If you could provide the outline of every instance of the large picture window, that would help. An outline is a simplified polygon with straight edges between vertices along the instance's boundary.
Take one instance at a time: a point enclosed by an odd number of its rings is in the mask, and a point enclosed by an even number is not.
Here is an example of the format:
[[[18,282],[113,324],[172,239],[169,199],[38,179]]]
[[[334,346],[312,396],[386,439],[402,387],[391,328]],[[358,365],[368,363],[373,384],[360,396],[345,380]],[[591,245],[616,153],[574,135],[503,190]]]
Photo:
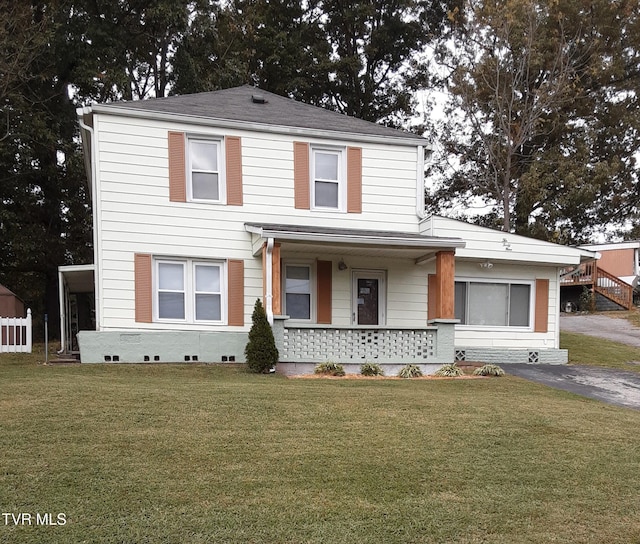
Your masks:
[[[321,149],[312,149],[312,185],[311,189],[312,203],[312,208],[343,210],[344,206],[344,193],[343,154],[341,150]]]
[[[221,141],[216,140],[198,139],[188,139],[189,180],[190,196],[192,200],[202,200],[215,202],[219,202],[223,201],[223,186],[221,182]]]
[[[158,320],[179,321],[194,323],[203,322],[212,323],[221,323],[224,318],[224,263],[195,261],[190,259],[184,260],[156,260],[156,275],[155,290],[156,310],[155,315]]]
[[[284,294],[285,307],[284,312],[293,319],[311,320],[311,265],[285,265]]]
[[[455,317],[464,325],[490,326],[501,327],[531,327],[531,284],[521,283],[496,282],[455,281]]]

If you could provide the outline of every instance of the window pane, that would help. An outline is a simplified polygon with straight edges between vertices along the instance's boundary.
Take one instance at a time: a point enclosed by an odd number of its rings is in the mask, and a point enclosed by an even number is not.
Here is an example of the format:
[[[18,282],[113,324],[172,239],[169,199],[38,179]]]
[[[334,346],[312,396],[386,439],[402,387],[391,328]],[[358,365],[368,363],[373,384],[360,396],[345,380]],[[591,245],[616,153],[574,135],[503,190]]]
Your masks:
[[[315,205],[319,207],[338,208],[338,183],[328,182],[323,182],[315,181]]]
[[[338,154],[317,152],[315,154],[315,179],[332,180],[338,180]]]
[[[221,321],[221,297],[217,294],[196,294],[196,320]]]
[[[469,301],[469,324],[491,326],[503,326],[507,325],[508,284],[486,283],[470,283],[468,299]]]
[[[310,293],[310,268],[305,266],[286,266],[285,293]]]
[[[464,282],[455,282],[455,319],[459,319],[461,324],[466,324],[466,298],[467,284]]]
[[[185,319],[184,298],[184,293],[160,292],[158,296],[159,304],[158,310],[160,319]]]
[[[530,285],[524,285],[512,284],[510,292],[510,311],[509,326],[529,326]]]
[[[195,269],[196,279],[196,284],[195,288],[197,292],[220,293],[220,268],[217,266],[196,265]]]
[[[219,200],[218,173],[200,173],[192,172],[192,195],[194,199]]]
[[[292,319],[310,319],[310,295],[306,294],[286,293],[286,298],[285,302],[286,306],[286,312]]]
[[[191,141],[189,146],[191,157],[191,166],[192,170],[203,170],[211,172],[218,172],[217,158],[218,160],[217,143],[215,142],[195,142]]]
[[[184,287],[184,283],[183,264],[177,263],[159,263],[159,279],[158,283],[159,289],[164,290],[183,291]]]

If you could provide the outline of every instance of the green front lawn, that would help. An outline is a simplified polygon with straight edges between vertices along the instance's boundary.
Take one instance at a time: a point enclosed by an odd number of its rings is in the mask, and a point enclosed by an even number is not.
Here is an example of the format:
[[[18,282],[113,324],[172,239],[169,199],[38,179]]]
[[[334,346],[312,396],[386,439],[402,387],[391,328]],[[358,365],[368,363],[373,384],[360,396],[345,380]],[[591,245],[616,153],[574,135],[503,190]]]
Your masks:
[[[223,543],[550,543],[627,543],[640,541],[638,470],[640,462],[640,412],[613,407],[511,377],[468,380],[292,380],[277,376],[254,376],[238,368],[198,365],[110,365],[44,366],[34,363],[40,356],[0,355],[0,505],[3,513],[65,513],[65,526],[14,526],[0,517],[0,542]]]
[[[634,347],[600,338],[577,333],[561,332],[560,337],[560,348],[569,350],[569,363],[620,369],[635,372],[640,372],[640,349]]]

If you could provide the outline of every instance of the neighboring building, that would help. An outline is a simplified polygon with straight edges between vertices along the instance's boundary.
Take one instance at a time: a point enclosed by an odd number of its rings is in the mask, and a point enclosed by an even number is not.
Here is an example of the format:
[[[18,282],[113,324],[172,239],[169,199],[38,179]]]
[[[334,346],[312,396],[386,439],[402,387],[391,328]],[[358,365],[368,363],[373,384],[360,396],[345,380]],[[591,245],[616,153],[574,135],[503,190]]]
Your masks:
[[[24,302],[16,295],[4,286],[0,284],[0,317],[17,317],[21,318],[26,316],[25,307]]]
[[[579,267],[572,267],[562,272],[561,308],[566,311],[581,308],[581,295],[585,289],[591,292],[595,292],[595,310],[620,310],[631,309],[634,305],[634,300],[638,295],[638,279],[640,275],[640,240],[616,243],[581,245],[581,249],[598,253],[600,259],[583,264]]]
[[[457,360],[566,362],[566,352],[559,349],[559,270],[595,258],[591,252],[533,240],[438,217],[424,215],[424,154],[428,141],[418,136],[349,117],[245,86],[221,91],[151,100],[97,105],[78,111],[94,210],[94,265],[60,268],[64,347],[71,348],[65,308],[75,286],[95,286],[95,330],[77,333],[82,362],[242,361],[255,299],[262,298],[274,330],[282,365],[322,362],[406,364],[439,365]]]

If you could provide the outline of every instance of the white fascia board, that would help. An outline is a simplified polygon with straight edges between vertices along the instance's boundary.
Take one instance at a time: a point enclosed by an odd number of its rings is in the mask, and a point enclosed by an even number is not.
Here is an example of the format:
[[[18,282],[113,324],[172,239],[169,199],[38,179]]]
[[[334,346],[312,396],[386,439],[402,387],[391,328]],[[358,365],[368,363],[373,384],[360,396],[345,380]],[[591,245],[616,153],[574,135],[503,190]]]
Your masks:
[[[625,249],[636,249],[640,248],[640,241],[628,241],[628,242],[597,244],[585,244],[577,247],[581,249],[592,251],[622,250]]]
[[[427,249],[434,248],[464,248],[466,243],[462,240],[457,238],[443,238],[435,240],[422,240],[413,238],[372,236],[348,234],[304,233],[289,231],[275,231],[249,225],[245,227],[248,232],[259,235],[262,239],[272,238],[279,240],[322,243],[335,243],[355,245],[364,245],[387,246],[410,247],[423,248]]]
[[[162,121],[178,122],[202,126],[236,129],[259,132],[308,137],[321,137],[335,139],[337,133],[343,139],[356,142],[371,143],[391,143],[402,146],[414,147],[427,144],[427,140],[419,137],[411,138],[402,138],[398,137],[334,131],[301,127],[293,127],[235,120],[222,119],[182,114],[135,110],[117,106],[95,104],[91,109],[96,113]]]
[[[95,271],[95,264],[86,264],[84,265],[62,265],[58,267],[58,271],[63,273],[70,272]]]

